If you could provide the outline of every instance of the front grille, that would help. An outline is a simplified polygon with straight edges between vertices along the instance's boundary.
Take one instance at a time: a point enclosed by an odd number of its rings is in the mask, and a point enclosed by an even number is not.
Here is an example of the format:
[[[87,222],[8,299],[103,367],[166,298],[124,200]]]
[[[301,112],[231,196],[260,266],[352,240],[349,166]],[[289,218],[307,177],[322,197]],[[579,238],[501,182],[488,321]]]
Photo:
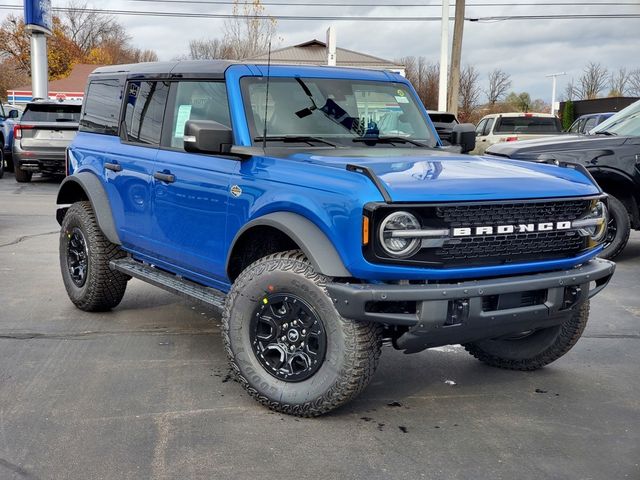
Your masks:
[[[550,259],[576,255],[585,248],[585,239],[575,231],[551,231],[549,232],[519,233],[500,235],[487,235],[448,239],[441,248],[434,249],[433,256],[448,265],[473,265],[498,264],[537,259]],[[451,228],[458,227],[489,226],[566,221],[576,220],[586,212],[590,204],[590,200],[574,200],[560,201],[489,204],[472,204],[436,207],[436,216]]]
[[[376,246],[368,252],[369,258],[388,263],[398,263],[447,268],[451,267],[499,265],[512,263],[558,259],[576,256],[587,248],[587,239],[574,230],[559,230],[504,234],[462,236],[445,238],[439,245],[425,242],[420,250],[409,259],[396,259],[386,258],[380,247]],[[490,226],[551,223],[572,221],[581,217],[589,210],[592,199],[569,199],[565,200],[514,202],[444,204],[433,206],[412,205],[404,207],[417,216],[424,227],[446,229]],[[390,211],[381,207],[374,215],[374,226]]]
[[[586,210],[590,204],[590,200],[573,200],[561,201],[535,202],[484,204],[470,204],[436,207],[436,216],[452,227],[487,225],[498,225],[566,220],[574,220],[580,217]]]

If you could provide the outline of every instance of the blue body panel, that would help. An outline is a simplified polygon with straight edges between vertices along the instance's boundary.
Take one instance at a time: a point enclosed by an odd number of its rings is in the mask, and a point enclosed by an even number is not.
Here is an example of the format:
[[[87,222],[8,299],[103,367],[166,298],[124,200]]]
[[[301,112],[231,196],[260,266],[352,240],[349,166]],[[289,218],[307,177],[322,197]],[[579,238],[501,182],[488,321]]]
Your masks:
[[[225,271],[225,262],[234,237],[248,222],[273,212],[294,212],[313,222],[331,241],[347,269],[354,277],[371,282],[395,280],[449,280],[511,275],[569,268],[593,258],[601,248],[596,248],[575,258],[483,267],[442,269],[369,263],[363,256],[361,242],[362,215],[364,204],[383,201],[382,194],[367,176],[346,170],[346,164],[368,165],[379,176],[394,202],[436,202],[581,197],[599,194],[599,188],[578,171],[544,164],[449,154],[443,151],[409,148],[329,149],[318,149],[300,153],[257,156],[241,161],[215,156],[191,154],[170,149],[148,149],[145,155],[122,143],[118,137],[79,132],[72,145],[71,172],[91,171],[102,180],[111,203],[116,227],[123,241],[123,247],[135,256],[210,286],[226,291],[231,287]],[[251,141],[240,90],[240,79],[244,76],[265,74],[266,66],[234,65],[228,69],[225,76],[236,145],[251,146]],[[272,67],[269,74],[277,76],[348,78],[408,83],[403,77],[386,72],[316,67]],[[111,177],[122,174],[103,170],[106,161],[128,165],[127,186]],[[153,178],[153,172],[170,172],[176,176],[176,183],[166,184]],[[230,194],[231,185],[242,188],[242,194],[237,197]]]

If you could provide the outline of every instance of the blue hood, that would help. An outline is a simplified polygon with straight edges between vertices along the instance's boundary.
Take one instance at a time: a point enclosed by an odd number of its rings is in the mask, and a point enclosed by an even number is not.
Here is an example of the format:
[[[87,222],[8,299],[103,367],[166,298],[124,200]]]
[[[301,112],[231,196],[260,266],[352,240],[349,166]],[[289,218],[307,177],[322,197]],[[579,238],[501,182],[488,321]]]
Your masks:
[[[599,189],[589,178],[574,169],[507,159],[450,154],[443,152],[408,149],[398,156],[398,149],[368,149],[366,157],[360,148],[359,155],[349,150],[324,150],[320,152],[306,152],[293,155],[292,159],[342,168],[349,164],[356,164],[370,167],[382,181],[394,202],[470,201],[477,200],[501,200],[585,196],[599,193]]]

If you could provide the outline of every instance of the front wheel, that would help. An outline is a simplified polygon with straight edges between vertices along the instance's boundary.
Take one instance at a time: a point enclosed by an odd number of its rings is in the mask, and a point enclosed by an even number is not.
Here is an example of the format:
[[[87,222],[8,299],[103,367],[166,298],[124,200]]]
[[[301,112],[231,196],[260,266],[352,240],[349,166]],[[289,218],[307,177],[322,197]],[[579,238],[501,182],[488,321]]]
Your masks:
[[[589,314],[589,302],[587,301],[575,310],[561,325],[550,327],[505,338],[483,340],[463,345],[468,352],[482,362],[491,366],[507,369],[527,371],[539,369],[563,356],[573,347],[580,337],[586,326]]]
[[[609,221],[607,227],[607,235],[605,239],[603,251],[599,255],[601,258],[612,259],[621,253],[628,242],[630,235],[631,227],[629,214],[624,204],[616,198],[610,195],[608,199],[609,213]]]
[[[2,150],[2,148],[0,148],[0,179],[2,178],[4,174],[5,164],[4,153]]]
[[[344,319],[339,315],[325,289],[326,277],[318,274],[301,251],[288,251],[265,257],[252,264],[240,274],[228,295],[223,315],[223,338],[230,363],[240,383],[251,396],[271,409],[288,414],[307,417],[322,415],[346,403],[358,395],[369,383],[377,366],[381,350],[381,330],[378,325]]]

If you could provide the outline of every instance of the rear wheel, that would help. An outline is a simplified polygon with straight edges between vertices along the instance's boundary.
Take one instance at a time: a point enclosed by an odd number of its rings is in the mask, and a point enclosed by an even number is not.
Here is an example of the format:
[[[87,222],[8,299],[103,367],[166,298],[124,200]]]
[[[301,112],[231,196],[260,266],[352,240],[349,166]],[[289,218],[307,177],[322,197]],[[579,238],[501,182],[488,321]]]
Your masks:
[[[32,177],[32,172],[22,170],[18,164],[14,164],[14,172],[16,181],[20,183],[27,183],[31,181]]]
[[[337,312],[325,289],[326,277],[316,273],[302,252],[290,251],[265,257],[252,264],[240,274],[228,295],[223,316],[223,339],[231,365],[240,383],[251,396],[271,409],[288,414],[309,417],[324,414],[355,398],[369,383],[377,366],[381,350],[381,331],[378,325],[344,319]]]
[[[599,257],[607,259],[612,259],[621,253],[629,240],[631,228],[630,223],[630,217],[626,208],[622,202],[613,196],[609,196],[608,201],[609,218],[607,234],[604,244],[605,246]]]
[[[4,174],[4,153],[0,147],[0,178],[2,178]]]
[[[573,347],[582,334],[587,323],[589,312],[589,302],[587,301],[575,310],[567,320],[560,325],[520,334],[505,338],[483,340],[463,345],[468,352],[482,362],[491,366],[507,369],[528,371],[539,369],[563,356]]]
[[[80,309],[86,311],[103,311],[111,309],[119,304],[125,292],[127,281],[127,276],[110,268],[109,264],[112,259],[125,257],[125,253],[120,250],[119,246],[112,243],[104,236],[98,225],[90,202],[85,201],[74,203],[68,210],[62,223],[59,245],[60,266],[64,284],[70,299]]]

